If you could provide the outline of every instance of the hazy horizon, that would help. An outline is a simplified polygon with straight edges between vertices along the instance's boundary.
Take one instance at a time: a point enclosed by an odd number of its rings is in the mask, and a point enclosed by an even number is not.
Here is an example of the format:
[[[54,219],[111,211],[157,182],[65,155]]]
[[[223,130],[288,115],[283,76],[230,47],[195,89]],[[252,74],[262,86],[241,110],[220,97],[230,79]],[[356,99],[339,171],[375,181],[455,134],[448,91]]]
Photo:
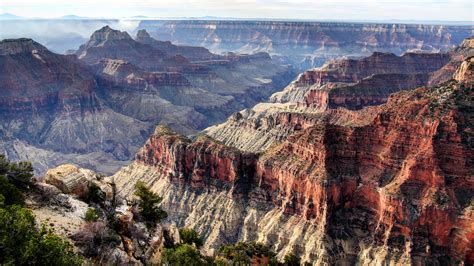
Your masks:
[[[124,1],[119,3],[111,0],[94,1],[90,0],[74,0],[64,3],[59,0],[42,0],[38,1],[24,0],[4,0],[0,6],[0,12],[28,18],[59,18],[65,16],[72,16],[85,17],[93,19],[111,19],[130,18],[138,16],[163,19],[172,18],[196,18],[211,17],[227,19],[280,20],[302,20],[365,21],[406,21],[473,22],[473,3],[469,0],[401,0],[397,1],[387,0],[365,0],[361,1],[339,0],[332,1],[328,0],[315,1],[301,0],[203,0],[164,0],[157,2],[152,2],[145,0]]]
[[[30,17],[20,16],[10,13],[0,13],[0,21],[5,20],[99,20],[128,20],[132,21],[134,20],[138,21],[149,20],[207,20],[211,21],[213,20],[217,21],[221,20],[238,21],[273,21],[296,22],[332,22],[339,23],[337,22],[346,23],[388,23],[413,24],[428,24],[456,25],[469,26],[474,25],[474,21],[458,20],[428,20],[406,19],[340,19],[336,18],[330,19],[311,19],[289,18],[260,18],[224,17],[215,16],[185,17],[157,17],[140,15],[116,17],[96,17],[78,16],[74,14],[70,14],[57,17],[38,17],[40,16]],[[2,16],[11,16],[9,19]]]

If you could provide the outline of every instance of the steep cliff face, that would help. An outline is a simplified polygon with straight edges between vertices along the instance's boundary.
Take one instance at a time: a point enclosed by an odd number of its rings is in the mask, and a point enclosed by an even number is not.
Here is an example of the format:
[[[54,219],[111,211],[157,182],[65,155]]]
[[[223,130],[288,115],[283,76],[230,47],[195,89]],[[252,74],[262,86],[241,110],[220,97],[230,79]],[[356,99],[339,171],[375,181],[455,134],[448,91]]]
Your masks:
[[[146,29],[157,38],[183,44],[203,46],[215,51],[235,51],[246,52],[265,51],[295,65],[302,71],[306,69],[321,65],[330,58],[337,58],[343,56],[367,56],[376,51],[396,53],[398,55],[410,50],[423,51],[447,51],[460,43],[463,39],[472,35],[472,26],[464,26],[381,24],[310,22],[254,21],[234,21],[177,20],[173,21],[140,21],[139,29]]]
[[[287,123],[299,121],[300,132],[260,154],[245,153],[204,137],[192,141],[160,127],[138,154],[134,163],[118,172],[114,177],[120,192],[125,196],[130,195],[131,188],[137,180],[143,180],[164,197],[163,206],[169,211],[171,220],[185,226],[193,227],[206,237],[205,249],[210,252],[224,242],[240,240],[258,240],[273,246],[280,258],[291,251],[301,254],[304,261],[333,264],[358,262],[367,264],[398,263],[404,264],[473,262],[472,198],[474,194],[472,134],[473,116],[471,79],[472,64],[470,60],[465,62],[453,81],[431,88],[422,88],[393,94],[386,104],[357,111],[347,111],[360,119],[345,125],[336,119],[315,119],[312,125],[304,124],[305,120],[287,119]],[[371,118],[365,113],[374,113]]]
[[[445,82],[451,79],[454,73],[465,59],[474,56],[474,39],[471,35],[471,37],[467,38],[462,42],[460,46],[451,51],[449,54],[451,58],[449,62],[444,66],[431,74],[428,84],[433,85]]]
[[[54,54],[38,43],[30,39],[8,39],[0,42],[0,57],[1,63],[0,67],[2,72],[0,79],[2,90],[0,110],[4,112],[11,112],[40,110],[54,106],[57,108],[76,107],[81,104],[93,105],[94,97],[93,92],[95,85],[94,77],[87,71],[86,67],[82,65],[73,57]]]
[[[95,31],[91,36],[88,42],[80,47],[76,53],[78,58],[90,64],[96,63],[97,62],[104,58],[117,59],[123,59],[141,67],[157,68],[164,58],[166,54],[162,50],[153,49],[151,46],[142,44],[133,40],[127,32],[123,32],[111,29],[108,25],[99,30]]]
[[[358,118],[346,110],[359,110],[365,107],[384,104],[391,94],[403,90],[449,80],[446,76],[452,77],[453,73],[447,66],[454,67],[459,64],[460,54],[474,54],[473,47],[466,47],[450,54],[421,54],[407,53],[402,56],[397,56],[393,54],[375,53],[368,57],[356,60],[352,59],[331,61],[322,67],[306,71],[283,90],[272,95],[267,103],[263,103],[234,115],[224,123],[212,126],[204,130],[206,134],[226,144],[247,151],[256,152],[265,150],[275,142],[283,141],[290,135],[302,129],[302,125],[314,125],[314,121],[334,121],[343,125],[347,125],[353,122],[359,123]],[[281,117],[301,117],[305,121],[313,121],[297,124],[280,123]],[[371,117],[372,113],[364,112],[366,116]]]
[[[371,105],[377,105],[385,102],[389,94],[399,90],[421,86],[427,83],[429,73],[436,71],[448,63],[450,57],[446,54],[417,54],[407,53],[400,57],[393,54],[386,54],[377,52],[368,57],[358,60],[342,60],[330,62],[319,68],[307,71],[302,74],[285,90],[272,96],[270,101],[279,102],[296,102],[323,109],[341,106],[350,109],[359,109],[364,106]]]

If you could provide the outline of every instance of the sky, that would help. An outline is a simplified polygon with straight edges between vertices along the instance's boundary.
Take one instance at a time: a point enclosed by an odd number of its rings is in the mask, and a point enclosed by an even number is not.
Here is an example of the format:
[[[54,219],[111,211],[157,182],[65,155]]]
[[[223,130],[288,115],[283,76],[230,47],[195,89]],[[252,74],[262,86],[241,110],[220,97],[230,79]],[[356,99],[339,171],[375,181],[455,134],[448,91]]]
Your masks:
[[[406,20],[429,21],[474,21],[473,0],[467,0],[322,0],[4,0],[0,0],[0,13],[11,13],[19,16],[52,18],[67,15],[114,18],[130,17],[139,15],[158,18],[175,17],[199,17],[208,16],[238,18],[292,19],[317,20]]]

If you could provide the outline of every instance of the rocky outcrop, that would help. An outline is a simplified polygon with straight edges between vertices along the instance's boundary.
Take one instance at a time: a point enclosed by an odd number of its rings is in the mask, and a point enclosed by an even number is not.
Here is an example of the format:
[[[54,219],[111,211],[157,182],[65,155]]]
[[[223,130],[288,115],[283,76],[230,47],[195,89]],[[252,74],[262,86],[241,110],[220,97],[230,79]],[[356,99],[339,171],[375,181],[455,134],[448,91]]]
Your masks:
[[[473,161],[472,134],[472,90],[462,82],[452,81],[432,88],[422,88],[393,94],[386,104],[357,111],[346,111],[360,117],[360,122],[352,124],[336,123],[337,119],[315,119],[313,123],[305,124],[304,119],[286,117],[286,124],[297,123],[301,129],[278,145],[274,145],[261,154],[245,153],[205,137],[192,141],[162,128],[158,129],[138,154],[135,163],[113,175],[121,194],[130,196],[130,187],[138,180],[145,181],[154,190],[164,197],[163,207],[170,213],[170,219],[181,225],[194,228],[206,237],[205,249],[210,253],[222,243],[240,240],[257,240],[273,246],[280,258],[291,251],[302,255],[303,260],[319,264],[357,263],[370,264],[398,263],[403,264],[473,262],[472,201],[474,184],[472,178]],[[469,67],[464,67],[457,76],[469,77]],[[370,118],[366,113],[376,114]]]
[[[57,233],[73,243],[75,251],[84,257],[88,263],[105,264],[132,264],[136,265],[159,264],[165,247],[174,246],[180,242],[180,235],[175,224],[147,226],[140,216],[136,205],[129,205],[116,195],[115,186],[109,178],[101,176],[89,170],[70,165],[62,165],[48,171],[44,181],[39,181],[33,184],[27,195],[27,205],[32,209],[39,224],[47,225]]]
[[[457,81],[464,84],[469,87],[472,88],[472,87],[474,83],[474,57],[470,57],[470,58],[462,62],[462,63],[459,68],[455,73],[453,78]]]
[[[81,46],[76,53],[78,58],[90,64],[96,63],[105,58],[116,59],[122,59],[132,63],[138,66],[152,70],[158,70],[163,63],[163,59],[167,56],[164,52],[147,45],[142,44],[132,39],[127,33],[112,29],[105,25],[104,27],[94,32],[87,43]]]
[[[88,169],[78,167],[72,164],[64,164],[55,168],[49,169],[46,173],[43,181],[48,184],[52,185],[59,189],[63,193],[73,195],[80,198],[86,198],[92,186],[95,186],[104,192],[104,199],[110,200],[113,196],[112,182],[109,178],[104,178],[96,173]]]
[[[36,42],[31,39],[26,38],[22,38],[20,39],[6,39],[1,41],[0,48],[0,55],[4,56],[7,55],[12,55],[34,53],[43,52],[47,50],[45,47]]]
[[[455,72],[459,67],[464,60],[473,56],[474,56],[474,37],[469,37],[462,42],[461,45],[449,53],[451,59],[447,64],[438,70],[431,74],[429,80],[428,85],[433,85],[442,83],[450,80]]]
[[[58,188],[64,193],[69,194],[73,194],[82,197],[86,196],[93,178],[95,177],[92,171],[88,171],[84,169],[80,169],[73,165],[69,164],[67,165],[62,165],[47,171],[45,179],[46,183],[53,185]]]

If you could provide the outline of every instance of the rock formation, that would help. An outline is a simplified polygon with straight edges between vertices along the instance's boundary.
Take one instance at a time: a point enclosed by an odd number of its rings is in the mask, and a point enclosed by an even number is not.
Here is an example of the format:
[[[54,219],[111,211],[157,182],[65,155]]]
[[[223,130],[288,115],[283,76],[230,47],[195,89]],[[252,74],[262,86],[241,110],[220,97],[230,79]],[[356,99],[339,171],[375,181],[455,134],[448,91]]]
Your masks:
[[[474,264],[473,163],[473,40],[468,37],[460,47],[447,53],[401,53],[409,49],[435,51],[447,49],[470,29],[460,26],[451,27],[365,24],[319,23],[178,21],[174,22],[146,22],[140,26],[157,27],[153,33],[165,34],[171,25],[177,38],[190,27],[196,30],[186,40],[203,43],[202,33],[206,33],[206,45],[216,49],[251,50],[254,54],[214,54],[205,48],[175,45],[170,42],[154,40],[145,30],[138,30],[136,40],[127,33],[104,27],[93,33],[89,41],[69,56],[55,54],[31,39],[3,40],[0,44],[0,138],[0,150],[13,159],[31,160],[42,172],[50,166],[67,161],[110,172],[118,166],[116,161],[127,162],[150,133],[152,133],[131,164],[108,178],[72,165],[64,165],[47,171],[44,183],[36,184],[28,200],[40,221],[49,223],[75,242],[77,247],[92,257],[102,254],[98,264],[157,263],[167,238],[178,240],[175,227],[148,229],[133,208],[119,198],[133,200],[134,185],[141,180],[163,197],[162,207],[169,213],[167,222],[196,229],[205,239],[202,252],[211,254],[224,243],[239,241],[258,241],[271,246],[281,260],[289,252],[301,255],[303,261],[318,264]],[[295,49],[310,56],[313,62],[342,55],[364,55],[380,49],[365,58],[332,60],[322,67],[306,71],[281,92],[273,94],[268,102],[261,103],[287,82],[292,73],[290,68],[275,63],[276,58],[284,61]],[[84,214],[89,207],[96,208],[103,221],[86,223]],[[101,190],[101,202],[84,201],[93,189]],[[193,134],[210,125],[221,121],[231,114],[229,120],[188,138],[179,133]],[[112,245],[94,247],[97,237],[109,239]],[[345,42],[340,37],[349,33],[352,41]],[[109,213],[118,220],[108,225]],[[119,237],[109,230],[114,225]]]
[[[141,145],[140,138],[144,138],[149,129],[150,125],[115,112],[106,106],[103,99],[97,94],[98,90],[96,79],[89,69],[74,57],[54,54],[39,44],[29,39],[0,41],[0,49],[4,51],[0,57],[0,85],[2,92],[0,99],[0,125],[2,148],[11,159],[32,160],[35,167],[41,172],[59,160],[69,160],[89,166],[89,159],[77,158],[78,154],[88,154],[93,158],[104,151],[109,153],[109,158],[103,156],[104,167],[100,167],[101,171],[110,172],[109,161],[128,160],[131,153]],[[134,124],[134,128],[128,128],[129,124]],[[64,158],[60,154],[71,154]]]
[[[67,165],[62,165],[47,171],[45,181],[47,183],[53,185],[58,188],[64,193],[69,194],[73,194],[79,197],[84,197],[88,193],[90,185],[95,177],[91,170],[81,169],[73,165],[69,164]]]
[[[207,49],[203,47],[195,46],[184,46],[182,45],[178,46],[173,44],[169,41],[161,41],[153,39],[145,29],[137,30],[136,41],[146,44],[150,45],[156,49],[161,50],[166,52],[168,56],[173,56],[180,55],[184,57],[193,61],[219,59],[221,56],[212,53]]]
[[[250,53],[263,51],[268,52],[283,62],[292,64],[298,68],[299,72],[322,65],[329,59],[334,59],[343,56],[367,56],[376,51],[389,52],[399,55],[408,51],[438,51],[445,52],[457,45],[465,38],[472,35],[472,25],[437,25],[379,23],[323,22],[286,21],[200,20],[140,20],[136,18],[132,20],[120,19],[37,19],[3,20],[2,24],[3,28],[2,35],[12,39],[27,36],[41,43],[54,52],[65,53],[72,49],[76,49],[87,41],[91,32],[106,25],[115,28],[127,31],[134,34],[142,29],[146,29],[152,37],[164,42],[169,41],[175,44],[205,47],[217,53],[230,51]]]
[[[233,112],[253,105],[285,86],[292,77],[291,68],[274,63],[268,54],[243,55],[231,54],[220,56],[214,55],[204,48],[172,45],[168,43],[159,47],[163,43],[148,37],[146,31],[141,31],[136,38],[142,42],[133,39],[125,32],[114,30],[107,26],[95,31],[87,43],[81,46],[77,53],[79,60],[73,55],[66,56],[53,53],[31,39],[4,40],[0,44],[0,85],[2,92],[0,99],[0,150],[13,160],[31,160],[38,174],[61,163],[70,162],[102,172],[110,173],[127,164],[158,123],[168,125],[182,134],[192,134],[212,124],[222,121]]]
[[[134,183],[139,180],[146,182],[152,189],[164,197],[163,207],[169,212],[171,221],[198,230],[206,239],[204,247],[210,254],[223,243],[241,240],[256,240],[272,246],[280,258],[291,251],[300,254],[304,261],[320,264],[360,263],[365,264],[454,264],[462,262],[469,264],[474,262],[472,221],[473,173],[472,124],[472,61],[469,57],[462,63],[453,80],[434,86],[398,92],[390,96],[387,103],[355,111],[340,109],[312,115],[277,113],[278,119],[263,120],[267,123],[292,125],[295,132],[260,153],[245,152],[226,145],[207,136],[200,136],[193,141],[160,126],[137,155],[134,163],[115,174],[113,178],[121,195],[129,196]],[[243,118],[238,113],[230,119],[237,121]]]
[[[271,101],[278,102],[298,102],[310,107],[314,107],[322,109],[342,107],[349,109],[359,109],[365,106],[383,104],[390,94],[399,90],[421,86],[427,83],[429,73],[436,71],[448,63],[450,57],[446,54],[416,54],[408,53],[399,57],[393,54],[386,54],[377,52],[368,57],[357,60],[344,60],[329,62],[322,67],[307,71],[300,75],[294,83],[282,92],[271,97]]]
[[[306,71],[282,91],[274,94],[270,97],[269,103],[261,103],[250,109],[243,110],[235,114],[224,123],[207,128],[204,132],[208,135],[226,144],[246,151],[257,152],[265,150],[275,142],[283,141],[288,136],[313,124],[317,120],[328,120],[341,125],[364,121],[346,110],[358,110],[368,106],[379,105],[386,102],[391,94],[398,91],[428,85],[438,84],[450,80],[462,60],[474,54],[474,48],[464,43],[458,48],[448,54],[421,54],[407,53],[401,56],[383,53],[375,53],[368,57],[356,60],[352,59],[338,60],[329,62],[322,67]],[[371,113],[365,112],[364,116],[372,117]]]

